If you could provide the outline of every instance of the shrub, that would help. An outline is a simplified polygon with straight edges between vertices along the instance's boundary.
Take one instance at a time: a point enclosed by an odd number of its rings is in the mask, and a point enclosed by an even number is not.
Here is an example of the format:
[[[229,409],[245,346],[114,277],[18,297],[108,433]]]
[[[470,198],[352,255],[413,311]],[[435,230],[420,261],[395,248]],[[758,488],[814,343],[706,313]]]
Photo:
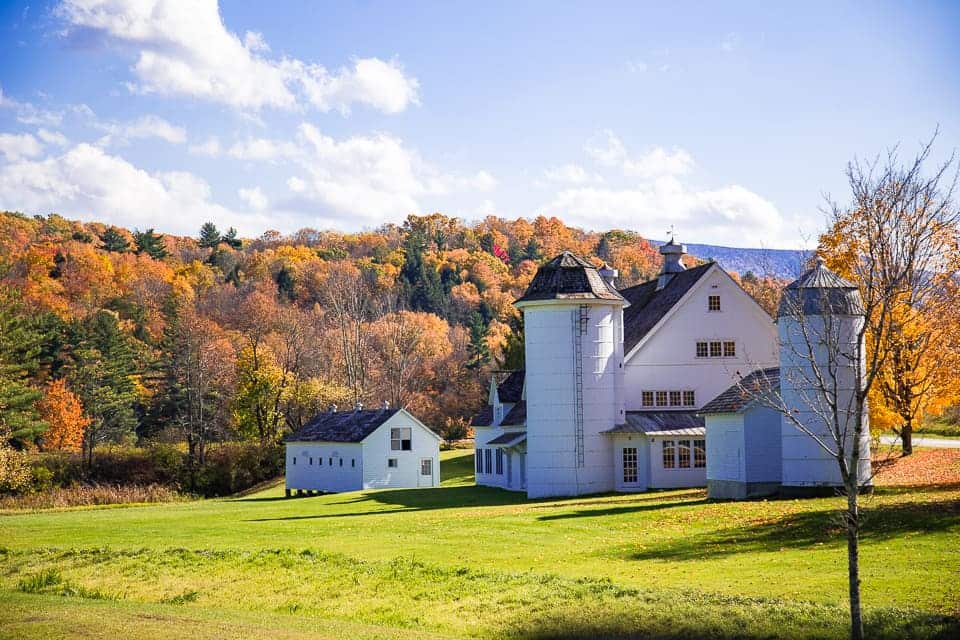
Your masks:
[[[16,496],[8,496],[0,497],[0,509],[19,510],[27,510],[117,504],[166,502],[184,499],[184,496],[173,489],[160,485],[74,485],[66,488],[55,488],[47,491]]]

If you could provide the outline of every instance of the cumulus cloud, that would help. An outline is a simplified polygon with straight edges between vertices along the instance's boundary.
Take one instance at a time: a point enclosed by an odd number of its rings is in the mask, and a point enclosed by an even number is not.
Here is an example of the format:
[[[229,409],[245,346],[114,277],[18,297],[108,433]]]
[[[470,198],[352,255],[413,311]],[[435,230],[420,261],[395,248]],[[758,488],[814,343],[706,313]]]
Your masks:
[[[603,177],[596,173],[588,171],[583,167],[577,164],[569,163],[544,170],[542,177],[536,181],[537,186],[547,186],[551,184],[578,185],[604,182]]]
[[[687,151],[677,148],[669,152],[661,147],[655,147],[638,156],[629,155],[624,144],[612,131],[603,130],[587,142],[585,149],[588,155],[601,165],[612,168],[619,168],[625,176],[646,179],[650,179],[662,176],[677,176],[689,173],[695,166],[693,158]]]
[[[261,34],[247,31],[243,39],[225,27],[215,0],[180,2],[176,0],[146,0],[134,3],[115,0],[63,0],[57,12],[67,22],[68,30],[92,30],[106,39],[134,47],[137,57],[132,69],[137,81],[129,85],[134,92],[189,96],[223,104],[239,109],[256,111],[265,107],[293,109],[305,102],[322,111],[337,110],[346,114],[353,104],[364,104],[387,113],[399,112],[418,101],[418,81],[406,74],[399,62],[368,58],[353,60],[352,65],[331,73],[324,65],[287,57],[272,59],[262,55],[269,52],[269,46]]]
[[[32,134],[12,134],[4,133],[0,135],[0,153],[8,160],[14,161],[23,158],[29,158],[39,156],[42,152],[43,146]]]
[[[268,201],[265,195],[259,187],[252,188],[239,188],[238,193],[239,197],[253,210],[260,211],[267,207]]]
[[[63,113],[58,111],[53,111],[39,108],[29,102],[18,101],[7,95],[3,91],[2,87],[0,87],[0,108],[7,109],[13,111],[18,122],[28,125],[39,126],[59,126],[63,119]]]
[[[151,173],[137,167],[120,157],[106,153],[102,148],[84,143],[75,146],[63,153],[38,160],[19,159],[0,166],[0,208],[37,212],[55,211],[68,216],[91,220],[108,220],[115,224],[141,228],[154,227],[177,233],[192,234],[202,220],[218,220],[222,225],[230,224],[250,233],[259,233],[269,222],[258,214],[233,211],[214,202],[210,187],[204,180],[190,173],[179,171]]]
[[[299,154],[300,149],[295,143],[287,141],[280,141],[263,138],[250,138],[238,142],[232,145],[227,152],[230,157],[241,160],[258,161],[269,161],[290,160]]]
[[[125,145],[134,139],[157,138],[172,144],[183,144],[186,140],[186,132],[184,128],[172,124],[166,120],[155,115],[144,115],[132,121],[124,123],[112,122],[98,122],[94,123],[95,128],[105,132],[105,136],[100,139],[99,144],[103,146],[118,145]]]
[[[36,135],[45,143],[60,146],[66,146],[69,141],[64,135],[57,131],[51,131],[44,128],[39,128]]]
[[[189,152],[194,155],[210,157],[218,157],[221,153],[221,147],[219,139],[215,136],[209,136],[207,140],[201,143],[189,146]]]

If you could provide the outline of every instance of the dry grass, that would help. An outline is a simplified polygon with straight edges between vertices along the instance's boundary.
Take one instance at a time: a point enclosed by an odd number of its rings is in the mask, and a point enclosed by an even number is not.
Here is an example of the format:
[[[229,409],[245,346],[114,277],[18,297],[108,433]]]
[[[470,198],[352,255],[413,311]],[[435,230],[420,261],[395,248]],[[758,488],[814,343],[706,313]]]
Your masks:
[[[880,486],[915,486],[960,485],[960,449],[917,449],[910,456],[900,457],[892,457],[877,464],[875,483]]]
[[[12,510],[16,511],[132,503],[152,503],[178,501],[186,498],[171,488],[156,484],[144,485],[77,485],[66,488],[58,488],[47,492],[17,496],[0,496],[0,510]]]

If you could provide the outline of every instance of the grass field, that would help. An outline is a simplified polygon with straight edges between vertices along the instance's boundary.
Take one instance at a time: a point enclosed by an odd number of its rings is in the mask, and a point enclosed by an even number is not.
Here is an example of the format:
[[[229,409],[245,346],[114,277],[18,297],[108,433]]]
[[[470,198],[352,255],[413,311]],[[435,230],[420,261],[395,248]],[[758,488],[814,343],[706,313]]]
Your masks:
[[[844,637],[845,631],[845,544],[835,517],[839,499],[711,503],[699,489],[528,502],[520,495],[472,486],[472,452],[444,452],[442,488],[370,492],[283,500],[281,486],[243,498],[131,507],[36,512],[0,515],[0,638],[119,637],[369,638],[458,637],[579,638],[593,637],[680,638]],[[867,523],[862,546],[864,593],[869,637],[959,637],[960,617],[960,483],[930,487],[882,488],[866,502]]]

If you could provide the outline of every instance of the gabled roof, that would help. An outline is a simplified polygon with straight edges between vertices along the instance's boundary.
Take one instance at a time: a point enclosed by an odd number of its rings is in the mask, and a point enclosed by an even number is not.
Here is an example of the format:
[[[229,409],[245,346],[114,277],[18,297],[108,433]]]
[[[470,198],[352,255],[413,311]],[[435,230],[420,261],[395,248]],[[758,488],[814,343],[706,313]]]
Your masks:
[[[525,374],[525,370],[520,369],[512,372],[497,386],[499,402],[503,403],[515,403],[521,401]]]
[[[552,300],[586,300],[590,299],[624,301],[623,297],[599,275],[597,268],[582,258],[568,251],[564,251],[548,262],[540,266],[523,296],[514,302],[515,304],[535,301]]]
[[[514,406],[503,419],[500,426],[525,426],[526,422],[526,402],[522,400],[513,405]]]
[[[660,321],[707,272],[715,263],[711,262],[673,274],[668,283],[660,291],[656,290],[657,280],[653,280],[619,291],[631,305],[624,310],[624,352],[629,353]]]
[[[699,414],[739,413],[753,403],[757,397],[772,392],[779,391],[780,377],[780,368],[768,368],[755,370],[743,378],[739,383],[732,386],[704,406],[699,410]]]
[[[401,409],[378,409],[369,410],[334,412],[325,412],[315,416],[299,430],[285,438],[285,442],[302,442],[315,441],[338,442],[360,442],[395,415]]]
[[[635,433],[653,435],[703,435],[705,431],[705,423],[704,418],[693,411],[627,411],[625,423],[603,433]]]

